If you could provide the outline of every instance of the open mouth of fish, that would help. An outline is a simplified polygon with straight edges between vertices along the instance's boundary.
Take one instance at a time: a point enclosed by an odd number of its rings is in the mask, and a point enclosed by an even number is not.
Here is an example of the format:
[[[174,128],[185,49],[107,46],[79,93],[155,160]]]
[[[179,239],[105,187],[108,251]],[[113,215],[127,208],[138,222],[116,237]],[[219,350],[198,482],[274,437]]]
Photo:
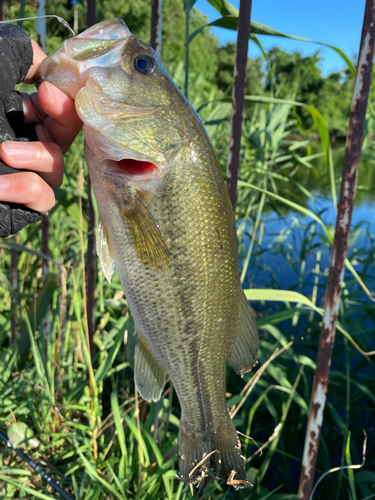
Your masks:
[[[150,162],[131,159],[123,159],[117,162],[116,162],[118,167],[126,173],[131,174],[139,175],[140,174],[147,174],[152,172],[156,170],[157,166]]]
[[[105,167],[105,174],[120,178],[132,178],[138,180],[147,180],[151,178],[157,178],[161,177],[161,172],[159,167],[155,164],[151,162],[142,160],[138,160],[131,158],[125,158],[118,161],[112,160],[106,160]]]

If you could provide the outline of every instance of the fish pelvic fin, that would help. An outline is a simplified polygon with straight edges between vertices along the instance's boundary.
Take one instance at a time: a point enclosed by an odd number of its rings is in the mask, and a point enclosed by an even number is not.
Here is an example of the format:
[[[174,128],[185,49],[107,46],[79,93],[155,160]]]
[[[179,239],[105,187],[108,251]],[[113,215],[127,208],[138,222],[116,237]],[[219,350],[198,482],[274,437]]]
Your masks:
[[[171,263],[171,258],[169,250],[157,223],[148,208],[137,194],[135,200],[135,208],[130,212],[123,211],[123,215],[126,221],[131,241],[139,257],[144,264],[152,268],[163,269],[168,268]]]
[[[240,452],[241,446],[235,428],[229,418],[228,428],[215,432],[194,432],[181,420],[179,431],[179,464],[180,474],[179,478],[183,484],[189,484],[199,483],[209,469],[211,468],[216,477],[225,481],[236,489],[243,488],[251,484],[247,480],[246,475],[245,462]]]
[[[238,332],[228,360],[231,365],[238,374],[242,377],[247,372],[251,370],[257,362],[257,356],[259,348],[259,341],[258,330],[255,318],[255,314],[248,302],[244,293],[242,291],[242,299],[240,313],[240,324]]]
[[[109,240],[107,232],[102,222],[99,217],[97,232],[96,248],[102,268],[104,274],[107,279],[110,283],[115,270],[115,263],[110,251]]]
[[[137,331],[137,340],[135,349],[134,370],[134,377],[136,386],[143,399],[156,402],[160,399],[165,383],[165,372],[157,362],[145,342],[142,340]]]

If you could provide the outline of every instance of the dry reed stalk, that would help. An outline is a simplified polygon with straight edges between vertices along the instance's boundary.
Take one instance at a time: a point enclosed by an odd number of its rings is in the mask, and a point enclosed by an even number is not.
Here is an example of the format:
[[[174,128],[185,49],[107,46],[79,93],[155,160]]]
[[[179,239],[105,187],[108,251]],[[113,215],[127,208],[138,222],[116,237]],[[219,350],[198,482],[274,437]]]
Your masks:
[[[233,209],[235,211],[237,196],[237,186],[240,158],[241,137],[242,133],[243,114],[245,101],[246,80],[248,53],[248,46],[250,34],[250,24],[252,0],[240,0],[240,5],[238,21],[238,33],[237,40],[236,59],[234,71],[234,82],[232,98],[232,108],[231,127],[227,171],[227,188]]]
[[[87,317],[89,337],[90,352],[93,354],[94,350],[94,344],[93,339],[95,331],[95,295],[94,297],[95,290],[97,269],[96,248],[95,225],[95,214],[93,206],[91,184],[89,176],[87,178],[87,195],[88,193],[87,204],[88,240],[87,253],[86,257],[87,261]],[[87,0],[86,9],[86,17],[87,29],[96,23],[96,0]]]
[[[80,224],[79,232],[80,240],[82,275],[83,311],[84,309],[84,327],[86,346],[88,357],[88,363],[90,399],[91,420],[93,436],[92,443],[93,441],[93,450],[94,458],[97,459],[97,448],[96,435],[97,429],[94,405],[94,388],[95,384],[92,363],[88,322],[86,286],[85,265],[84,253],[83,230],[82,205],[82,194],[84,187],[84,176],[82,162],[80,160],[80,167],[78,179],[79,204]]]
[[[10,267],[10,281],[13,292],[11,296],[11,341],[13,345],[16,343],[17,338],[18,316],[18,303],[17,299],[18,295],[18,283],[17,260],[15,248],[11,248],[10,253],[11,262]],[[11,240],[13,242],[17,242],[14,235]]]
[[[163,0],[151,0],[151,30],[150,43],[151,47],[155,50],[160,59],[161,56],[162,32],[162,12]]]
[[[352,213],[357,182],[370,86],[372,76],[375,41],[375,0],[366,0],[365,12],[353,95],[344,161],[340,195],[338,207],[335,233],[331,256],[329,275],[326,292],[322,327],[320,335],[316,369],[311,398],[298,494],[298,500],[309,500],[312,490],[326,398],[331,362],[335,339],[335,334],[341,295]]]

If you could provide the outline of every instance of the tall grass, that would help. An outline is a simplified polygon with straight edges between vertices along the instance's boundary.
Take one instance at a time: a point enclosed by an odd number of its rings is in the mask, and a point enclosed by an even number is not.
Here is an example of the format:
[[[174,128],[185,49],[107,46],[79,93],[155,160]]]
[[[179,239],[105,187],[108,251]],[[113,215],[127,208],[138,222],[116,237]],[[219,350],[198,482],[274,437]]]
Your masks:
[[[82,154],[83,138],[81,133],[65,157],[69,168],[57,197],[59,202],[50,219],[50,240],[47,277],[43,278],[39,226],[26,227],[18,236],[15,244],[4,241],[0,245],[0,431],[7,432],[15,422],[24,422],[39,442],[26,446],[25,452],[51,474],[75,499],[164,499],[183,500],[193,498],[190,488],[177,481],[177,444],[180,408],[170,380],[158,404],[144,403],[135,392],[133,377],[135,339],[133,321],[117,274],[109,285],[99,268],[95,291],[96,307],[95,355],[91,358],[88,346],[83,255],[87,245],[85,174],[88,170]],[[294,102],[278,102],[271,94],[266,102],[258,100],[252,118],[245,121],[237,210],[243,285],[257,312],[261,343],[258,368],[241,379],[227,366],[227,401],[243,447],[248,479],[255,487],[236,492],[210,475],[193,491],[196,499],[296,499],[305,430],[321,321],[321,300],[327,278],[324,260],[332,245],[332,230],[323,212],[306,207],[317,196],[310,187],[315,175],[326,178],[332,189],[335,183],[329,140],[319,147],[301,136],[293,111]],[[340,333],[334,355],[318,465],[319,474],[341,465],[362,462],[362,427],[370,434],[367,461],[363,469],[330,473],[319,485],[313,499],[358,499],[375,495],[373,442],[375,397],[374,366],[366,352],[374,349],[374,265],[375,243],[366,221],[357,225],[352,233],[340,313]],[[206,124],[224,170],[226,162],[230,106],[211,85],[191,70],[189,74],[189,97]],[[0,498],[53,498],[53,490],[11,451],[0,443]],[[10,249],[17,251],[19,284],[16,292],[9,279]],[[12,299],[18,312],[17,342],[12,343]],[[182,62],[173,76],[182,87],[185,79]],[[289,273],[289,290],[285,290],[281,271]],[[50,310],[50,322],[42,323],[46,309]],[[324,139],[324,124],[320,123],[320,136]],[[322,155],[326,161],[322,167],[317,162]]]

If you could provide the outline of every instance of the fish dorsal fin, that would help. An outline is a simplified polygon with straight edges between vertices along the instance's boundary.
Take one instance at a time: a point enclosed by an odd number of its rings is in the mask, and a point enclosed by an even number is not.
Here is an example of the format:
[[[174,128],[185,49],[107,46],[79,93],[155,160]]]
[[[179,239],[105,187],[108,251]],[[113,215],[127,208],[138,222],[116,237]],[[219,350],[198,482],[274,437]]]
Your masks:
[[[157,402],[160,398],[165,384],[165,371],[160,366],[155,359],[144,341],[142,340],[137,331],[137,340],[135,349],[134,370],[134,375],[135,383],[140,394],[145,400]]]
[[[99,222],[97,232],[96,250],[100,260],[103,272],[107,280],[111,283],[111,279],[115,270],[115,263],[113,258],[112,258],[109,246],[109,239],[107,233],[99,217]]]
[[[139,257],[144,264],[152,268],[164,269],[170,266],[171,262],[170,253],[162,234],[156,221],[147,207],[143,202],[137,194],[135,200],[136,205],[131,212],[122,211],[126,221],[131,241]]]
[[[240,313],[240,324],[236,339],[228,360],[231,365],[238,374],[242,376],[247,372],[251,370],[256,363],[257,356],[259,348],[259,343],[258,330],[255,319],[255,315],[248,302],[244,293],[242,293],[242,299]]]

